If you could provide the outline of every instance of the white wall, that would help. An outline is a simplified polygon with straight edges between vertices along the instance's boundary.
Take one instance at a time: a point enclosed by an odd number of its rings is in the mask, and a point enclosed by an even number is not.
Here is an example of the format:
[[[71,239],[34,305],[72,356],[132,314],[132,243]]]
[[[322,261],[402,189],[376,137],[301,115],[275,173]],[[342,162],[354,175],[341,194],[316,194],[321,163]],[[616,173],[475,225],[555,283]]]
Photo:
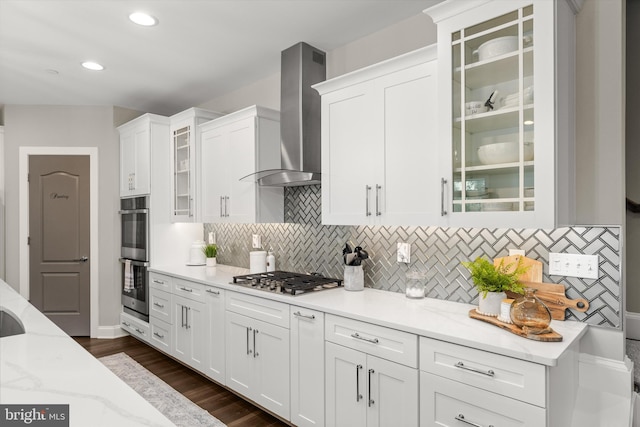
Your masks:
[[[5,253],[6,249],[5,242],[5,200],[4,189],[5,185],[4,180],[5,171],[4,160],[4,127],[0,125],[0,279],[5,279]]]
[[[437,42],[436,34],[437,28],[426,14],[419,14],[382,30],[327,53],[327,79],[335,77],[417,49]],[[274,109],[280,110],[280,72],[262,80],[199,105],[199,107],[224,113],[229,113],[255,104]],[[323,46],[313,46],[322,50]]]

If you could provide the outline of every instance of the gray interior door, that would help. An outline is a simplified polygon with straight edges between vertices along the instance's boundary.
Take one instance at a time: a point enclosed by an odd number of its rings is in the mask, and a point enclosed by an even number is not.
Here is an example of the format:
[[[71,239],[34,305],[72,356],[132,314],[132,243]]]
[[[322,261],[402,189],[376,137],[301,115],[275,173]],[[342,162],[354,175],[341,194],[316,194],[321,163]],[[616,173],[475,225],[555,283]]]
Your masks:
[[[29,228],[30,250],[30,302],[67,333],[73,336],[90,336],[90,251],[89,197],[90,193],[89,166],[89,156],[61,155],[30,155],[29,160]]]

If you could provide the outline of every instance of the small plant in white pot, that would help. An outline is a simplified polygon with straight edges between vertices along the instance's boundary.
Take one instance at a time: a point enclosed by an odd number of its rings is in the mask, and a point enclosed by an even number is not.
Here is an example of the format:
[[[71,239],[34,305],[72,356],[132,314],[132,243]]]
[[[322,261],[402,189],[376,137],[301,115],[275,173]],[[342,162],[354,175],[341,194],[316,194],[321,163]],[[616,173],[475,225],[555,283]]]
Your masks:
[[[513,263],[505,264],[502,262],[496,266],[492,263],[484,258],[478,257],[472,262],[461,262],[471,273],[471,278],[475,286],[479,293],[479,306],[477,310],[480,314],[491,316],[499,316],[501,301],[507,297],[505,291],[509,291],[520,294],[524,293],[524,289],[522,285],[519,281],[519,277],[528,270],[529,267],[521,265],[522,258],[520,258],[514,268]]]
[[[206,266],[215,266],[217,262],[216,260],[217,252],[217,246],[214,244],[207,244],[203,246],[203,252],[206,258]]]

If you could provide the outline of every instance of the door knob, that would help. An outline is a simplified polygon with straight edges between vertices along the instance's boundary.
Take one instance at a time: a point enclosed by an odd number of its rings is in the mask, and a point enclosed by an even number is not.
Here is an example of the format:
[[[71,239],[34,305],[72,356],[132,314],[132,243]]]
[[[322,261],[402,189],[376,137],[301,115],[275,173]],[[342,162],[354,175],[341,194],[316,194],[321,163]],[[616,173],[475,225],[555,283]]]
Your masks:
[[[82,256],[81,258],[72,260],[72,262],[81,262],[83,263],[88,261],[88,257],[86,256]]]

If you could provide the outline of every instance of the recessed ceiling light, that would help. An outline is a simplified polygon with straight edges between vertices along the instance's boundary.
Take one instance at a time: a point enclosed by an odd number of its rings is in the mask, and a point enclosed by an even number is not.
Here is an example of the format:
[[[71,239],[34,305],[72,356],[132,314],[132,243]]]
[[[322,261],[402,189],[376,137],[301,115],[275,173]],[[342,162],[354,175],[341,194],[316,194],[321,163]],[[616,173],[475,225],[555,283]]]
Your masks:
[[[158,20],[154,17],[146,13],[142,12],[135,12],[129,15],[130,20],[135,23],[142,26],[153,26],[157,24]]]
[[[104,70],[104,66],[98,63],[90,61],[86,61],[82,63],[82,66],[87,69],[94,71],[100,71]]]

